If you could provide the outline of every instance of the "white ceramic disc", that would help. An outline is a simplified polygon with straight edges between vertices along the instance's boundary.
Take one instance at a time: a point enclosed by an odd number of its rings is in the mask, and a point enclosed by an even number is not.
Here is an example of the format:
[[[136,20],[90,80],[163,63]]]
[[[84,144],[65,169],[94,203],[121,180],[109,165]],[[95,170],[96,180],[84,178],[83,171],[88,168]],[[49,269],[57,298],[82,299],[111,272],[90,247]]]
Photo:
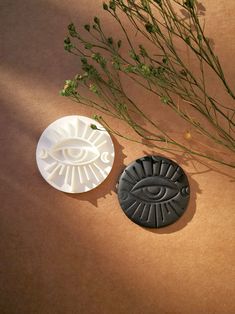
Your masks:
[[[96,187],[103,182],[110,172],[112,168],[114,159],[114,146],[111,137],[101,124],[94,120],[87,117],[74,115],[63,117],[55,121],[46,128],[42,134],[39,140],[36,151],[36,159],[39,170],[44,179],[55,188],[62,191],[70,193],[79,193],[88,191]],[[99,130],[95,130],[91,128],[91,124],[96,125]]]

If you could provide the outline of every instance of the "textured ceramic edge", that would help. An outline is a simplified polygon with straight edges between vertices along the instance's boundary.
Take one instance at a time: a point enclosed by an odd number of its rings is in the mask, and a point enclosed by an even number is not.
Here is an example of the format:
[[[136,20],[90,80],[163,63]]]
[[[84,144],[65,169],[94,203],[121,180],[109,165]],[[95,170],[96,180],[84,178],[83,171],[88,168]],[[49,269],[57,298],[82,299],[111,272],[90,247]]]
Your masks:
[[[75,115],[61,117],[49,125],[43,132],[38,142],[36,150],[36,160],[38,168],[43,178],[53,187],[61,191],[69,193],[80,193],[89,191],[95,188],[103,182],[109,174],[113,165],[115,154],[113,142],[109,134],[101,124],[91,118]],[[99,130],[95,130],[91,128],[91,124],[96,125]]]

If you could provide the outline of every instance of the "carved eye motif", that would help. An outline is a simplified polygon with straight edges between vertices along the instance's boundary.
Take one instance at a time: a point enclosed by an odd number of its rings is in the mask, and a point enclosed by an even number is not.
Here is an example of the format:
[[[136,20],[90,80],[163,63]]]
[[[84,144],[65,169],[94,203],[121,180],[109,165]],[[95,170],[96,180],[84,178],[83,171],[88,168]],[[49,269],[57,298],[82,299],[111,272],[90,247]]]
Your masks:
[[[182,168],[174,162],[166,158],[158,156],[145,156],[133,162],[127,166],[120,177],[118,187],[118,195],[120,204],[125,214],[134,222],[142,226],[154,228],[159,228],[170,224],[176,221],[183,214],[186,209],[189,199],[190,190],[187,178]]]
[[[131,190],[130,193],[140,200],[146,202],[153,202],[155,203],[160,202],[164,202],[169,200],[176,196],[179,191],[175,183],[169,181],[169,180],[162,178],[158,178],[157,183],[155,177],[147,177],[138,182]]]
[[[50,150],[49,155],[57,161],[67,165],[75,165],[79,166],[92,163],[93,162],[97,159],[99,158],[100,154],[97,148],[91,143],[84,139],[80,139],[76,138],[75,139],[71,139],[65,140],[57,144]]]
[[[98,186],[108,175],[111,171],[114,159],[114,147],[110,135],[99,123],[95,121],[98,130],[91,129],[91,124],[94,124],[94,120],[80,116],[66,116],[55,121],[45,129],[38,142],[36,153],[36,158],[39,169],[42,175],[49,184],[58,189],[65,192],[74,193],[86,192]]]

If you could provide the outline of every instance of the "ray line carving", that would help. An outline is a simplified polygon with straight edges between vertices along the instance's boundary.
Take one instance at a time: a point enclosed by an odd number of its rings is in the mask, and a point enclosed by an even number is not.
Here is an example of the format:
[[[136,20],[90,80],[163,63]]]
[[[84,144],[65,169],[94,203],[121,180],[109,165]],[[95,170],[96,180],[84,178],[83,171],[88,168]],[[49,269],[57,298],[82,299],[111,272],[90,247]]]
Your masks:
[[[140,161],[139,165],[140,165],[138,170],[140,174],[141,178],[141,179],[146,177],[143,167]]]
[[[154,204],[151,204],[149,208],[148,217],[147,218],[147,222],[149,222],[152,210],[152,206],[154,206]]]
[[[153,176],[153,159],[151,158],[149,162],[151,165],[149,168],[150,170],[150,176]]]
[[[168,206],[168,203],[164,203],[164,206],[168,214],[170,213],[170,211],[167,206]]]
[[[49,132],[48,133],[48,138],[54,142],[54,141],[58,142],[56,141],[60,140],[61,136],[61,134],[55,130],[54,129]]]
[[[93,130],[87,139],[87,141],[90,141],[92,137],[96,134],[98,133],[94,131]]]
[[[137,183],[138,182],[136,178],[132,175],[131,174],[126,168],[125,172],[129,178],[134,182],[132,183]]]
[[[166,178],[168,172],[171,167],[171,165],[166,163],[164,163],[164,169],[165,167],[164,172],[166,173],[163,173]]]
[[[177,181],[178,177],[179,175],[180,177],[180,169],[181,168],[177,167],[171,178],[171,179],[173,182]]]
[[[129,211],[136,205],[137,201],[136,199],[125,211],[126,211],[126,213]],[[125,200],[124,201],[125,203]],[[138,208],[138,205],[137,206]]]
[[[162,160],[161,165],[160,174],[158,175],[165,177],[166,170],[165,170],[168,164],[163,161]]]
[[[89,125],[87,124],[86,123],[81,137],[84,138],[85,138],[87,130]]]
[[[164,221],[163,213],[162,206],[160,203],[159,206],[161,217],[163,223]]]
[[[68,181],[70,169],[70,167],[68,164],[66,171],[64,182],[65,184],[69,184]]]
[[[66,138],[70,137],[69,131],[68,133],[64,128],[62,128],[60,127],[57,131],[60,135],[60,137],[65,137]]]
[[[73,124],[69,123],[68,125],[69,131],[68,132],[70,135],[70,137],[74,137],[75,133],[75,129]]]
[[[176,210],[171,203],[170,201],[168,204],[169,207],[170,205],[170,207],[175,213],[179,218],[180,216]]]
[[[100,181],[97,176],[94,170],[91,165],[90,163],[88,166],[96,179],[98,182]]]
[[[57,162],[55,161],[51,164],[50,164],[46,167],[45,168],[46,171],[49,172],[53,170],[53,169],[57,164]]]
[[[61,166],[59,163],[52,172],[48,175],[47,180],[51,180],[55,175],[58,170]]]
[[[125,178],[122,178],[122,180],[126,182],[132,186],[133,186],[133,182],[131,182]]]
[[[138,210],[141,204],[140,202],[137,207],[131,217],[133,218]]]
[[[102,169],[94,162],[93,164],[102,175],[104,177],[106,177],[106,175]]]
[[[147,173],[146,175],[144,165],[142,160],[141,162],[140,162],[143,173],[144,177],[147,177]]]
[[[99,148],[105,144],[106,144],[107,141],[105,139],[104,141],[96,146],[98,148]]]
[[[144,203],[144,205],[142,209],[142,213],[141,214],[140,219],[143,219],[143,215],[144,216],[147,205],[147,203]]]
[[[62,163],[61,168],[59,172],[59,175],[63,175],[62,174],[65,168],[65,165],[63,164]]]
[[[158,172],[159,177],[160,176],[162,165],[162,160],[160,160],[159,163]]]
[[[135,174],[139,181],[140,180],[142,179],[141,176],[140,177],[135,167],[133,166],[132,168]]]
[[[78,168],[78,173],[80,180],[79,182],[82,184],[83,183],[83,179],[80,167],[78,165],[77,170]]]
[[[86,166],[83,166],[84,172],[87,180],[89,180],[89,177]]]
[[[155,226],[158,227],[158,217],[157,213],[158,209],[158,205],[156,203],[155,205]]]
[[[54,135],[58,138],[56,139],[62,139],[60,138],[64,136],[65,135],[61,132],[59,131],[61,130],[57,130],[53,129],[53,135]],[[51,135],[52,133],[52,132],[50,133]]]
[[[75,166],[72,166],[71,175],[71,187],[73,188],[75,184]]]
[[[101,133],[99,133],[97,137],[96,136],[95,140],[92,141],[93,144],[95,144],[103,135],[102,131]]]
[[[165,175],[165,177],[169,178],[168,177],[168,176],[172,168],[172,165],[170,163],[167,171]]]
[[[158,176],[159,174],[160,165],[160,161],[157,161],[153,163],[153,172],[154,176]]]
[[[79,126],[80,122],[78,117],[76,120],[75,129],[75,137],[79,137]]]

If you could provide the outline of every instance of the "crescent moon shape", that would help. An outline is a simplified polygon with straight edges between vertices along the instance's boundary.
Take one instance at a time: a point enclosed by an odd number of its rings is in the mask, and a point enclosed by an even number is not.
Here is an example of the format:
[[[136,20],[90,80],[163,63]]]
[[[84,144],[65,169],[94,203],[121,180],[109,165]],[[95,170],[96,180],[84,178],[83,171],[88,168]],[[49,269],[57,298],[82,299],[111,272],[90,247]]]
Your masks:
[[[108,158],[109,152],[104,152],[101,154],[101,158],[102,162],[107,163],[111,162],[110,161]]]
[[[48,152],[44,149],[42,149],[39,154],[39,157],[42,159],[46,159],[48,156]]]

